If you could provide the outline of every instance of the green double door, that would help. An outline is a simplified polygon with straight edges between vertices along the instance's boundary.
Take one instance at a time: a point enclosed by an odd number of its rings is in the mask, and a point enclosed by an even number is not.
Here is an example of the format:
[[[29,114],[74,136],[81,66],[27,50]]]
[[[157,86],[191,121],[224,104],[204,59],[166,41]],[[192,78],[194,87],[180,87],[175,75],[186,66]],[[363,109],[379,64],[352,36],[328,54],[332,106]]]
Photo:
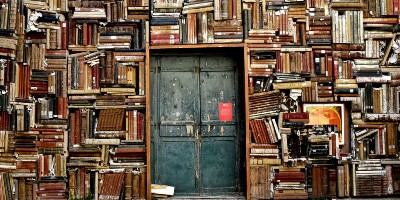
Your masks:
[[[240,95],[241,87],[238,83],[239,77],[237,62],[232,56],[221,54],[214,54],[198,56],[180,54],[176,55],[151,55],[152,126],[151,130],[152,136],[152,183],[169,185],[175,187],[175,195],[195,196],[202,195],[236,195],[241,193],[243,189],[243,155],[242,150],[244,134],[240,127],[241,121]]]

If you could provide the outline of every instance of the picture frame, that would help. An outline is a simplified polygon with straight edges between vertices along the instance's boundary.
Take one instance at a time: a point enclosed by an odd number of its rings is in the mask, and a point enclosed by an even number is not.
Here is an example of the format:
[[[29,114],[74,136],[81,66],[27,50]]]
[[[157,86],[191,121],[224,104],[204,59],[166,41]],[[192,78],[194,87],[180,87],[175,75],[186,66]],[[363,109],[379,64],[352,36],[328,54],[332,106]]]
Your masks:
[[[341,103],[335,103],[303,103],[302,108],[303,112],[309,113],[310,120],[306,125],[322,126],[325,125],[332,125],[337,127],[338,133],[339,145],[341,146],[345,145],[346,138],[348,138],[348,127],[345,121],[347,117],[346,118],[345,110],[346,112],[345,104]]]

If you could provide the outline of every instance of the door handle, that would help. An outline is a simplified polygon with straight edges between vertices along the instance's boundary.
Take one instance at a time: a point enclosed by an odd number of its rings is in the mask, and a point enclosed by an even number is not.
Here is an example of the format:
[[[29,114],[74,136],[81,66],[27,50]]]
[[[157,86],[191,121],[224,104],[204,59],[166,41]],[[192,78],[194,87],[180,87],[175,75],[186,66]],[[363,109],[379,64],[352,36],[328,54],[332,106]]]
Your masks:
[[[200,146],[201,146],[203,139],[202,132],[200,131],[198,132],[197,133],[197,137],[196,137]]]

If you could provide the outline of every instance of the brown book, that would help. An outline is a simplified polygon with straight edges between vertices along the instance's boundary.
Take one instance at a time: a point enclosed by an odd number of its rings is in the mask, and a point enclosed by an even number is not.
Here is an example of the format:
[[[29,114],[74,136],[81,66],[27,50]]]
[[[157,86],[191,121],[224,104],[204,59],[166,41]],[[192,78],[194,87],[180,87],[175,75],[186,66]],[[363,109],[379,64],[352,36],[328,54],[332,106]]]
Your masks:
[[[333,50],[340,51],[361,51],[365,50],[365,44],[361,43],[363,44],[351,44],[339,43],[335,43],[331,45],[333,45]]]
[[[301,193],[295,192],[297,193],[274,193],[274,197],[273,198],[278,200],[283,199],[294,199],[292,200],[299,199],[308,199],[308,195],[305,191]]]
[[[391,72],[390,75],[392,80],[395,80],[400,79],[400,72]]]
[[[387,141],[388,151],[388,155],[394,155],[396,154],[398,149],[397,148],[397,131],[398,133],[397,128],[398,125],[391,123],[389,124],[387,124],[387,133],[388,137]]]
[[[321,167],[313,167],[312,170],[312,197],[315,198],[319,198],[322,194],[321,174],[322,169]]]
[[[55,157],[55,167],[54,172],[55,176],[61,176],[61,166],[62,165],[61,161],[62,163],[61,158],[61,154],[56,154]]]
[[[329,196],[333,198],[336,198],[337,185],[336,182],[337,176],[336,169],[328,169],[327,176],[328,174],[328,191],[327,196]]]
[[[329,193],[329,171],[328,167],[322,167],[321,174],[321,178],[322,194],[323,196],[327,196]]]
[[[263,120],[256,120],[256,123],[258,127],[259,133],[261,135],[263,143],[269,143],[267,144],[271,143],[271,138],[269,136],[270,133],[268,131],[266,127],[266,125]]]
[[[47,142],[37,141],[36,144],[37,147],[50,148],[52,148],[63,147],[64,143],[65,142]]]
[[[78,197],[76,195],[76,172],[77,172],[76,168],[74,169],[68,169],[69,179],[69,184],[68,182],[69,189],[68,187],[69,195],[70,197],[74,198]]]
[[[72,128],[70,130],[70,141],[69,146],[71,146],[71,147],[76,144],[76,139],[75,139],[77,132],[76,134],[76,129],[73,127],[76,127],[76,114],[75,112],[71,112],[70,117],[70,125]]]
[[[141,189],[140,186],[140,172],[139,172],[135,171],[133,171],[132,174],[132,198],[137,199],[135,198],[139,198],[140,194],[139,194]],[[142,174],[143,173],[145,172],[141,172]]]
[[[100,68],[99,64],[97,64],[91,67],[92,69],[92,89],[97,90],[95,89],[100,89]]]
[[[116,147],[115,149],[115,153],[144,153],[146,150],[146,148],[144,147]]]
[[[390,86],[393,87],[395,87],[400,86],[400,79],[394,79],[396,80],[391,80],[390,82]]]
[[[395,122],[400,121],[400,114],[386,113],[365,113],[363,116],[363,120],[368,121],[372,121],[389,122]]]
[[[337,195],[339,197],[343,197],[345,196],[345,192],[344,179],[345,174],[344,173],[344,166],[337,166],[337,186],[338,190]]]
[[[18,161],[16,164],[17,169],[36,169],[36,162],[32,162]]]
[[[81,113],[79,109],[75,111],[75,127],[72,128],[75,129],[74,140],[75,143],[73,144],[80,145],[81,139],[81,133],[80,135],[81,127],[81,121],[80,116],[81,118]]]
[[[260,197],[260,189],[262,188],[259,188],[258,179],[259,170],[260,166],[250,166],[250,197],[253,199],[259,199]]]
[[[83,167],[79,167],[79,173],[78,182],[80,186],[78,189],[79,193],[81,198],[85,198],[86,197],[85,192],[85,168]]]
[[[180,43],[180,39],[179,38],[176,38],[172,39],[152,39],[151,41],[151,45],[163,45],[174,44],[178,44]]]
[[[150,35],[151,40],[163,40],[167,41],[173,39],[171,40],[178,39],[180,37],[179,34],[180,33],[175,33],[173,34],[151,34],[151,37]]]
[[[139,194],[139,198],[144,199],[146,199],[146,192],[148,188],[146,188],[147,184],[146,183],[146,173],[148,172],[142,171],[141,172],[139,175],[139,186],[140,184],[139,189],[140,187]]]
[[[127,170],[126,174],[125,175],[125,198],[126,200],[130,200],[131,199],[133,195],[132,194],[132,184],[133,180],[132,182],[133,175],[132,177],[132,172],[131,170]]]
[[[334,55],[332,55],[336,57],[347,58],[365,58],[366,56],[366,52],[364,51],[334,51]]]
[[[27,199],[26,196],[27,198],[26,194],[27,196],[26,190],[26,186],[25,182],[26,183],[24,178],[19,178],[21,179],[18,179],[18,196],[19,198],[17,199],[25,200]]]
[[[114,82],[114,72],[113,59],[113,55],[111,51],[106,51],[106,61],[104,71],[105,69],[105,80],[104,78],[105,83],[113,84]]]
[[[254,143],[260,143],[260,137],[257,132],[255,128],[255,122],[254,120],[250,120],[249,123],[250,130],[252,137]]]
[[[305,81],[303,82],[297,82],[281,83],[273,83],[273,88],[276,89],[294,89],[298,88],[311,87],[311,82],[309,81]]]
[[[85,143],[85,139],[88,138],[89,133],[88,132],[89,130],[88,125],[89,127],[88,119],[89,121],[88,115],[88,111],[84,109],[81,110],[80,121],[80,140],[80,144],[84,145]]]

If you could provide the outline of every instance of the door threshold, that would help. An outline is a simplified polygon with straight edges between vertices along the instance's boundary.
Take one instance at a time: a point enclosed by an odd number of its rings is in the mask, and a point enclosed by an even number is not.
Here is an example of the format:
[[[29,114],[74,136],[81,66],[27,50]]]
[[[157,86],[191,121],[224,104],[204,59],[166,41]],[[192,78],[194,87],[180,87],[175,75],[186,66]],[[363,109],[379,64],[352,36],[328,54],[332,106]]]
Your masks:
[[[245,200],[245,197],[243,196],[236,196],[224,195],[220,195],[218,196],[176,196],[165,198],[163,198],[163,200],[167,199],[174,200],[189,200],[193,199],[210,200]]]

